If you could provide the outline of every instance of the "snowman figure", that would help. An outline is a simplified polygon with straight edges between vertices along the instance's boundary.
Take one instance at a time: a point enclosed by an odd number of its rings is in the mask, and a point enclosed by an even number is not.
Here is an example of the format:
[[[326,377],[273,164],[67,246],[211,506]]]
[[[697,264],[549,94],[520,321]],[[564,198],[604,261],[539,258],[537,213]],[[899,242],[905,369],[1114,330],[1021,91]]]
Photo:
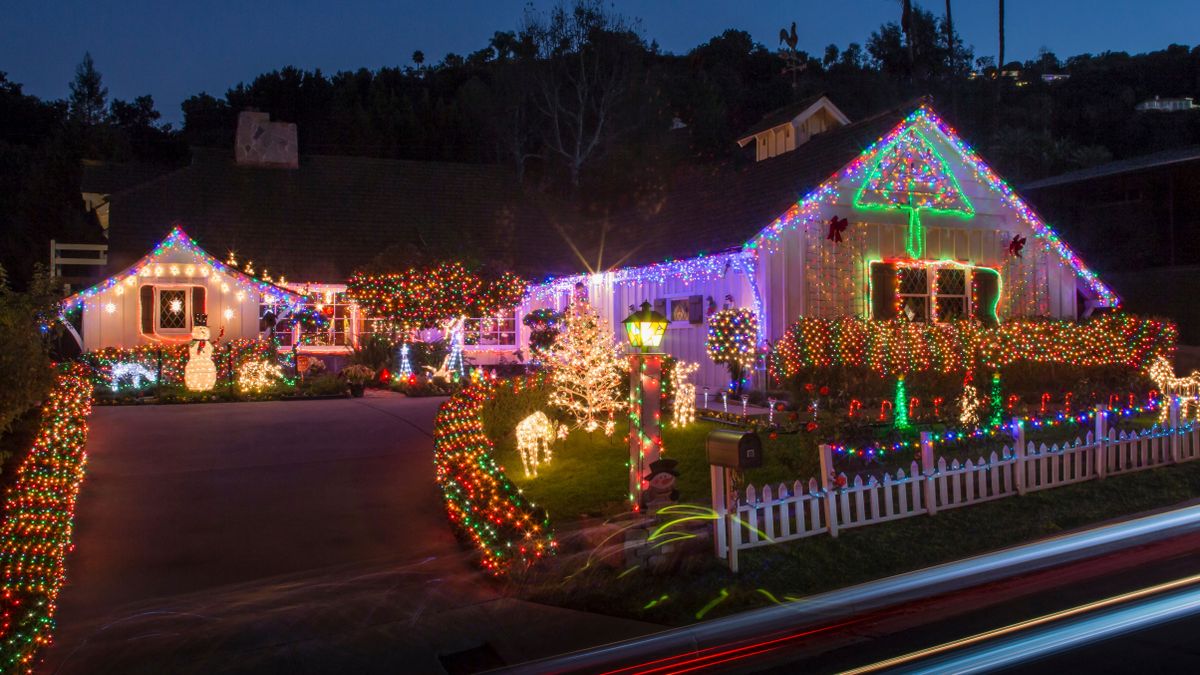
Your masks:
[[[207,391],[214,388],[216,380],[216,368],[212,358],[214,349],[209,329],[206,324],[207,318],[205,314],[196,314],[188,351],[189,358],[185,367],[184,378],[186,387],[192,391]]]

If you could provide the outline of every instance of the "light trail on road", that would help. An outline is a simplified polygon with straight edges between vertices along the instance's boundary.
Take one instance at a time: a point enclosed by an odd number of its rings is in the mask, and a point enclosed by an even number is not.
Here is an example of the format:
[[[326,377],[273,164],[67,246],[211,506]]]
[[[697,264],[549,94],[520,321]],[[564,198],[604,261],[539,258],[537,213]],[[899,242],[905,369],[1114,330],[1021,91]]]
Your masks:
[[[897,672],[928,673],[965,673],[986,671],[1032,659],[1044,654],[1067,650],[1092,641],[1181,617],[1200,610],[1200,588],[1187,588],[1200,583],[1200,573],[1037,617],[845,671],[840,675],[857,675],[892,669],[909,664],[914,666]],[[1089,615],[1116,606],[1118,610],[1056,626],[1031,635],[1019,635],[1026,631]],[[926,665],[919,662],[970,647],[978,647],[969,652],[940,659]],[[1147,599],[1181,589],[1189,590],[1151,600]],[[1003,638],[1009,638],[995,646],[986,646],[990,642]]]

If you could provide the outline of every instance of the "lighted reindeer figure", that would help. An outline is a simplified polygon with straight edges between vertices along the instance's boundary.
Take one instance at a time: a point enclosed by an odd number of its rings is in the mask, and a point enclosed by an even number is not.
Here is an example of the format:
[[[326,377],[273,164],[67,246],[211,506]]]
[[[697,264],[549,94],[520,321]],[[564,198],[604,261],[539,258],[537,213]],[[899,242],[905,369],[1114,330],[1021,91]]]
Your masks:
[[[537,466],[543,463],[548,464],[552,457],[552,445],[556,438],[566,436],[567,428],[550,420],[544,412],[538,411],[528,416],[518,423],[515,430],[518,448],[524,468],[526,477],[537,477]]]
[[[1167,422],[1170,397],[1175,396],[1182,396],[1180,417],[1186,417],[1190,406],[1193,418],[1200,419],[1200,371],[1194,371],[1186,377],[1175,377],[1173,366],[1165,356],[1158,356],[1149,368],[1149,376],[1163,394],[1164,402],[1160,410],[1159,423]]]
[[[674,396],[672,426],[677,427],[684,427],[695,420],[696,386],[687,379],[699,368],[699,364],[680,361],[676,363],[671,375],[671,379],[674,390]]]

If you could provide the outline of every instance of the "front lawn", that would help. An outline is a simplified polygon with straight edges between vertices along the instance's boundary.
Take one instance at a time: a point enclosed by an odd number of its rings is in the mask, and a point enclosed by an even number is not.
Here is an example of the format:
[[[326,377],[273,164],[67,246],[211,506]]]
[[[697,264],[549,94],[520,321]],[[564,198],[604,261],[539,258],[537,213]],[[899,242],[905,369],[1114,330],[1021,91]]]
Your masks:
[[[696,554],[687,569],[658,576],[640,568],[606,563],[591,556],[582,542],[564,541],[564,554],[541,570],[511,581],[514,591],[533,601],[666,624],[678,625],[794,599],[1034,540],[1086,525],[1152,509],[1175,505],[1200,495],[1200,461],[1087,482],[947,511],[844,531],[838,539],[823,535],[742,552],[740,574],[732,575],[714,555]]]

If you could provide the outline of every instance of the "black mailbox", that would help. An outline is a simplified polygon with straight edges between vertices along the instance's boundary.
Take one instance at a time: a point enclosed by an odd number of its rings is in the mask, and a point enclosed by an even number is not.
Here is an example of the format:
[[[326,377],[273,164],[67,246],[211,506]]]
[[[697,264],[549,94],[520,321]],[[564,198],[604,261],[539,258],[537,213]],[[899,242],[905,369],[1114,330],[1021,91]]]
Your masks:
[[[761,440],[756,432],[731,429],[716,429],[708,434],[706,445],[709,464],[738,469],[758,468],[762,466],[763,458],[763,448]]]

